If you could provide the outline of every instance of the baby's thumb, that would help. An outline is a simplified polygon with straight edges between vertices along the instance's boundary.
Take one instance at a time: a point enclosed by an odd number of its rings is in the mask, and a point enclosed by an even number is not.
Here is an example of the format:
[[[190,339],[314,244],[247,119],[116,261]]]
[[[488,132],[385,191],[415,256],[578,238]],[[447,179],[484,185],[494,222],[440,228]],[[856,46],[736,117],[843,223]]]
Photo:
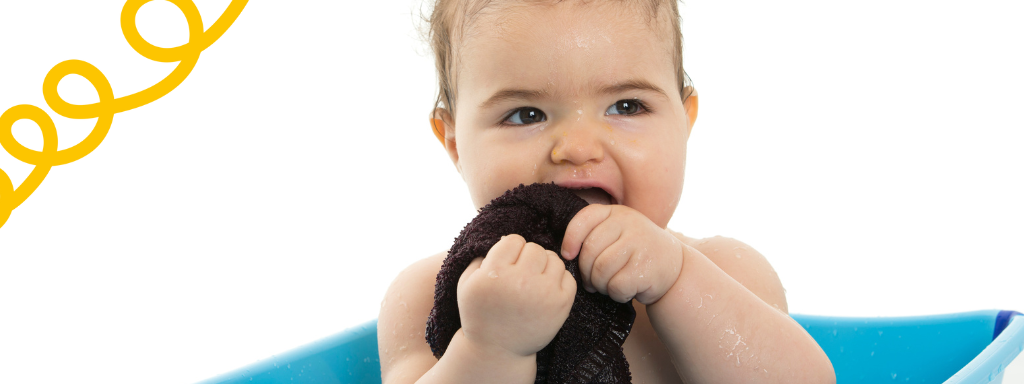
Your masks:
[[[466,269],[461,275],[457,284],[457,289],[461,288],[465,279],[474,272],[479,269],[484,259],[483,257],[478,257],[471,261],[471,262]]]

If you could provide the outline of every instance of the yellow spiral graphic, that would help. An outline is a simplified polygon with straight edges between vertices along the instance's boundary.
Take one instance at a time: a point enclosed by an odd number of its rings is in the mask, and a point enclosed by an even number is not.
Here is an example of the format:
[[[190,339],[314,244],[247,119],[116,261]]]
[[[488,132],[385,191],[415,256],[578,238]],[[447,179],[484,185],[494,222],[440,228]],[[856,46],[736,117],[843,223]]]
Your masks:
[[[67,164],[82,158],[95,150],[107,135],[115,114],[142,106],[158,99],[176,88],[190,73],[197,63],[201,52],[214,43],[233,23],[247,4],[247,0],[232,0],[225,11],[209,29],[204,31],[201,15],[192,0],[168,0],[182,12],[187,22],[189,35],[188,43],[170,48],[157,47],[146,41],[139,33],[136,24],[136,16],[141,6],[153,0],[128,0],[122,8],[120,22],[122,31],[127,41],[136,52],[148,59],[159,62],[179,62],[167,77],[146,89],[120,98],[115,98],[110,84],[101,71],[86,61],[68,60],[55,65],[46,75],[43,81],[43,95],[48,106],[57,114],[72,119],[97,119],[95,127],[80,144],[58,151],[57,132],[53,121],[47,113],[36,106],[24,104],[11,107],[0,116],[0,145],[11,155],[18,160],[34,166],[27,178],[16,188],[7,174],[0,168],[0,228],[6,223],[12,212],[33,193],[53,166]],[[81,75],[98,91],[98,103],[80,105],[69,103],[62,99],[57,90],[60,81],[70,74]],[[13,136],[13,123],[23,119],[32,120],[42,132],[43,146],[41,152],[24,147]]]

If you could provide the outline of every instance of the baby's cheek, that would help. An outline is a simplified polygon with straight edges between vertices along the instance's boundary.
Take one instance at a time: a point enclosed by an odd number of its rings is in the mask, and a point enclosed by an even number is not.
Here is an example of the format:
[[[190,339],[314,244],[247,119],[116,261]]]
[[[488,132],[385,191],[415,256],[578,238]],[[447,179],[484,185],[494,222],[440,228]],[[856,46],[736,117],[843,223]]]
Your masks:
[[[653,156],[646,156],[640,161],[633,161],[628,168],[623,170],[623,174],[626,191],[626,199],[622,203],[640,212],[661,228],[665,228],[675,211],[681,195],[683,182],[683,167],[682,160],[676,160],[674,155],[668,158]],[[657,153],[647,153],[652,155]]]
[[[521,184],[530,184],[535,182],[529,178],[531,174],[527,167],[501,158],[487,159],[487,163],[476,169],[472,177],[468,177],[466,181],[469,186],[475,205],[480,208],[509,190]]]

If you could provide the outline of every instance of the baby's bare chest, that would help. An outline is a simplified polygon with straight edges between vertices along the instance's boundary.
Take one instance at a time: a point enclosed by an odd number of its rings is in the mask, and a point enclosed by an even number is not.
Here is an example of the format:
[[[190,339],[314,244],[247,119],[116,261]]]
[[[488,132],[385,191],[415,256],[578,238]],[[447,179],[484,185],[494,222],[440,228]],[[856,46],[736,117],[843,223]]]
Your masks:
[[[660,340],[651,325],[644,306],[634,302],[634,306],[637,311],[637,316],[631,331],[622,347],[629,366],[633,384],[657,384],[682,383],[671,361],[671,357],[668,350]]]

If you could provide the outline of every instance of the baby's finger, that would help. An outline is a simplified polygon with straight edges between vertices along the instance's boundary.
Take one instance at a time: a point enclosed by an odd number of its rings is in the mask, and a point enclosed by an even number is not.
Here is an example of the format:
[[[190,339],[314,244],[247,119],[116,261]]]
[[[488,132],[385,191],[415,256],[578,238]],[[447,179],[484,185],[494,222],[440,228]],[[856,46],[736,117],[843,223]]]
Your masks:
[[[474,258],[464,272],[460,276],[459,280],[457,284],[457,290],[462,286],[465,279],[474,272],[480,269],[481,266],[484,259],[483,257]]]
[[[565,292],[571,292],[570,295],[575,296],[576,292],[578,288],[575,278],[566,270],[562,276],[561,288]]]
[[[521,236],[516,234],[512,234],[504,236],[489,250],[485,259],[483,267],[492,268],[496,266],[505,266],[514,264],[526,243],[525,239]]]
[[[588,234],[596,227],[610,216],[611,212],[611,206],[596,204],[591,204],[578,212],[573,218],[568,225],[562,242],[561,253],[566,260],[571,260],[577,257]]]
[[[617,302],[626,303],[636,296],[637,292],[637,286],[635,281],[632,277],[632,274],[627,271],[625,271],[616,275],[611,279],[607,287],[607,295]]]
[[[605,248],[601,254],[592,258],[588,255],[584,255],[580,260],[588,259],[593,259],[593,266],[586,274],[587,278],[585,280],[590,288],[603,294],[608,294],[608,287],[610,280],[626,267],[629,262],[632,255],[632,250],[630,246],[621,241],[618,241]]]
[[[557,274],[559,275],[563,272],[567,272],[564,261],[553,251],[546,251],[548,259],[543,274]]]
[[[515,265],[525,267],[530,272],[534,274],[541,274],[545,268],[548,260],[545,249],[536,243],[529,242],[525,244],[515,264]]]
[[[595,287],[592,282],[595,264],[599,257],[618,242],[622,234],[622,229],[620,225],[612,220],[606,220],[601,223],[588,234],[577,257],[585,289],[589,292],[595,292]],[[616,273],[618,269],[611,270],[607,269],[615,265],[604,265],[600,271],[606,271],[608,278]],[[605,263],[607,263],[612,260],[606,260]]]

